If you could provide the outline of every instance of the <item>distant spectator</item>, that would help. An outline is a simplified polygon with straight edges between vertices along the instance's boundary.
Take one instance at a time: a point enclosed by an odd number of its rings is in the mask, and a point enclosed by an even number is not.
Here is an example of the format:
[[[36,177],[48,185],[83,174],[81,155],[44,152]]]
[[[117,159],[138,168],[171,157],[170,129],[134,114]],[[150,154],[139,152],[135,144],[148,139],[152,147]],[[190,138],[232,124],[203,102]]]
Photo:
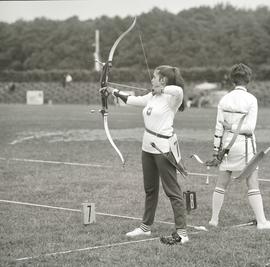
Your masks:
[[[187,101],[187,108],[190,108],[191,107],[193,102],[193,98],[191,97],[189,97]]]
[[[68,83],[72,82],[72,76],[69,74],[67,74],[65,78],[66,79],[66,83]]]
[[[8,85],[8,88],[9,92],[14,92],[16,88],[16,85],[13,83],[12,83]]]
[[[69,74],[67,74],[63,76],[62,84],[64,88],[65,88],[68,83],[72,82],[72,76]]]
[[[66,85],[66,75],[64,75],[62,79],[62,85],[65,89]]]
[[[221,85],[222,89],[226,88],[230,86],[230,80],[228,75],[226,74],[225,73],[222,82],[221,80]]]

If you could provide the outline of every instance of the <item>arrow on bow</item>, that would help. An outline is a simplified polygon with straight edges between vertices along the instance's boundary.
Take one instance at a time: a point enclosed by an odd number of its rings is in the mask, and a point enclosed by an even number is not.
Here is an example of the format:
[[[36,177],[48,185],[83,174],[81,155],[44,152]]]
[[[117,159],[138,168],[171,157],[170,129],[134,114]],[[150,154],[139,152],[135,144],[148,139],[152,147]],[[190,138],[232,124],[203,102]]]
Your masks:
[[[104,63],[102,64],[103,66],[100,83],[101,83],[101,90],[100,88],[101,98],[102,108],[100,111],[102,115],[104,124],[104,128],[106,133],[106,135],[110,143],[117,153],[121,160],[124,166],[125,162],[123,155],[114,142],[111,136],[108,125],[108,99],[109,93],[107,89],[108,84],[108,80],[110,69],[112,66],[112,62],[115,50],[120,42],[134,27],[136,23],[136,16],[134,20],[134,21],[128,29],[120,35],[114,43],[109,53],[108,60]]]

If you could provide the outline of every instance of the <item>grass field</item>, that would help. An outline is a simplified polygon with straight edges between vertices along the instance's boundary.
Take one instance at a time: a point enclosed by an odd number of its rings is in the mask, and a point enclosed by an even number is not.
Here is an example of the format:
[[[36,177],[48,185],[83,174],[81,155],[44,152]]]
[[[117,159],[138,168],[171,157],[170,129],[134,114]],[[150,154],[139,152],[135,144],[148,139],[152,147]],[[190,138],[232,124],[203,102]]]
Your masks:
[[[189,227],[190,242],[183,246],[168,247],[160,244],[158,236],[170,234],[173,229],[172,211],[168,200],[162,190],[151,237],[132,240],[125,237],[125,233],[139,225],[143,210],[144,200],[141,165],[141,140],[143,132],[143,124],[140,109],[111,107],[109,117],[109,125],[113,138],[127,160],[125,167],[121,166],[120,160],[105,136],[101,114],[88,112],[98,107],[63,105],[28,106],[22,105],[0,105],[0,249],[0,266],[208,266],[270,266],[270,231],[258,231],[254,226],[232,227],[252,220],[254,216],[247,199],[247,189],[244,182],[232,182],[226,196],[220,219],[220,226],[216,229],[209,229],[207,224],[211,214],[211,200],[216,177],[211,175],[209,184],[205,184],[206,176],[191,175],[185,180],[179,176],[179,181],[183,190],[196,191],[198,208],[186,216]],[[215,122],[215,109],[191,109],[177,114],[175,125],[180,141],[183,158],[190,173],[206,173],[206,169],[188,157],[194,153],[199,154],[204,161],[211,156],[213,129]],[[259,113],[257,129],[258,150],[270,146],[270,109],[262,109]],[[96,206],[96,223],[84,226],[81,211],[83,201],[93,202]],[[270,182],[261,181],[261,190],[264,201],[266,215],[270,219]],[[260,179],[270,179],[270,168],[267,157],[260,166]],[[209,231],[196,230],[193,226],[206,226]],[[211,168],[210,173],[216,175],[217,171]],[[65,208],[55,209],[41,205]]]

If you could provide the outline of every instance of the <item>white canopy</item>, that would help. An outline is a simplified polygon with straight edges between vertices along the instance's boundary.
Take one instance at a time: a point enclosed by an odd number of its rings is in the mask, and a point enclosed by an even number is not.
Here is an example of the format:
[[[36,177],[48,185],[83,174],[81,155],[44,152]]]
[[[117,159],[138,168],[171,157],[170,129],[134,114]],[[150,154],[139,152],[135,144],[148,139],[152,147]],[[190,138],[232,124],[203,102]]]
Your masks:
[[[210,90],[217,89],[218,87],[217,83],[211,83],[206,82],[199,84],[195,86],[195,89],[200,90]]]

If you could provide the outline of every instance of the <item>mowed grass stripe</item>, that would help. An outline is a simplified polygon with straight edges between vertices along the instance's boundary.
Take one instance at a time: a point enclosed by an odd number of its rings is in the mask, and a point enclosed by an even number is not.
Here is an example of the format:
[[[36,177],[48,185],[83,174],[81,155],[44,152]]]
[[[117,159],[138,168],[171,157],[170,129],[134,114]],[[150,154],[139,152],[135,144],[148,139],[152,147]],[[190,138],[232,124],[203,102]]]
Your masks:
[[[24,162],[37,163],[54,164],[66,165],[77,166],[93,167],[102,168],[112,168],[113,166],[104,165],[98,164],[85,163],[71,162],[53,161],[33,159],[14,158],[6,158],[0,157],[0,160],[7,161],[17,161]]]
[[[45,208],[60,210],[71,211],[77,212],[81,212],[83,211],[79,209],[75,209],[60,207],[47,205],[39,204],[24,202],[17,201],[7,200],[0,199],[0,202],[5,203],[15,204],[22,205],[38,207]],[[99,212],[96,212],[97,215],[113,217],[126,219],[137,220],[141,220],[141,218],[137,217],[128,216],[124,215],[111,214]],[[207,231],[207,229],[203,226],[198,226],[190,225],[188,224],[187,226],[194,229],[203,231]],[[154,221],[157,223],[174,225],[174,223],[172,222],[163,221],[159,220]]]
[[[40,257],[45,257],[54,256],[72,253],[76,252],[80,252],[98,249],[102,249],[116,247],[126,245],[134,244],[139,243],[153,241],[158,240],[161,238],[159,237],[156,237],[152,238],[138,240],[128,241],[124,242],[109,244],[97,246],[82,248],[70,250],[56,252],[50,253],[46,253],[39,256],[32,256],[20,258],[16,259],[16,261],[23,261],[27,260],[36,259]],[[199,232],[192,232],[194,233],[190,233],[190,235],[195,235],[201,233]]]

